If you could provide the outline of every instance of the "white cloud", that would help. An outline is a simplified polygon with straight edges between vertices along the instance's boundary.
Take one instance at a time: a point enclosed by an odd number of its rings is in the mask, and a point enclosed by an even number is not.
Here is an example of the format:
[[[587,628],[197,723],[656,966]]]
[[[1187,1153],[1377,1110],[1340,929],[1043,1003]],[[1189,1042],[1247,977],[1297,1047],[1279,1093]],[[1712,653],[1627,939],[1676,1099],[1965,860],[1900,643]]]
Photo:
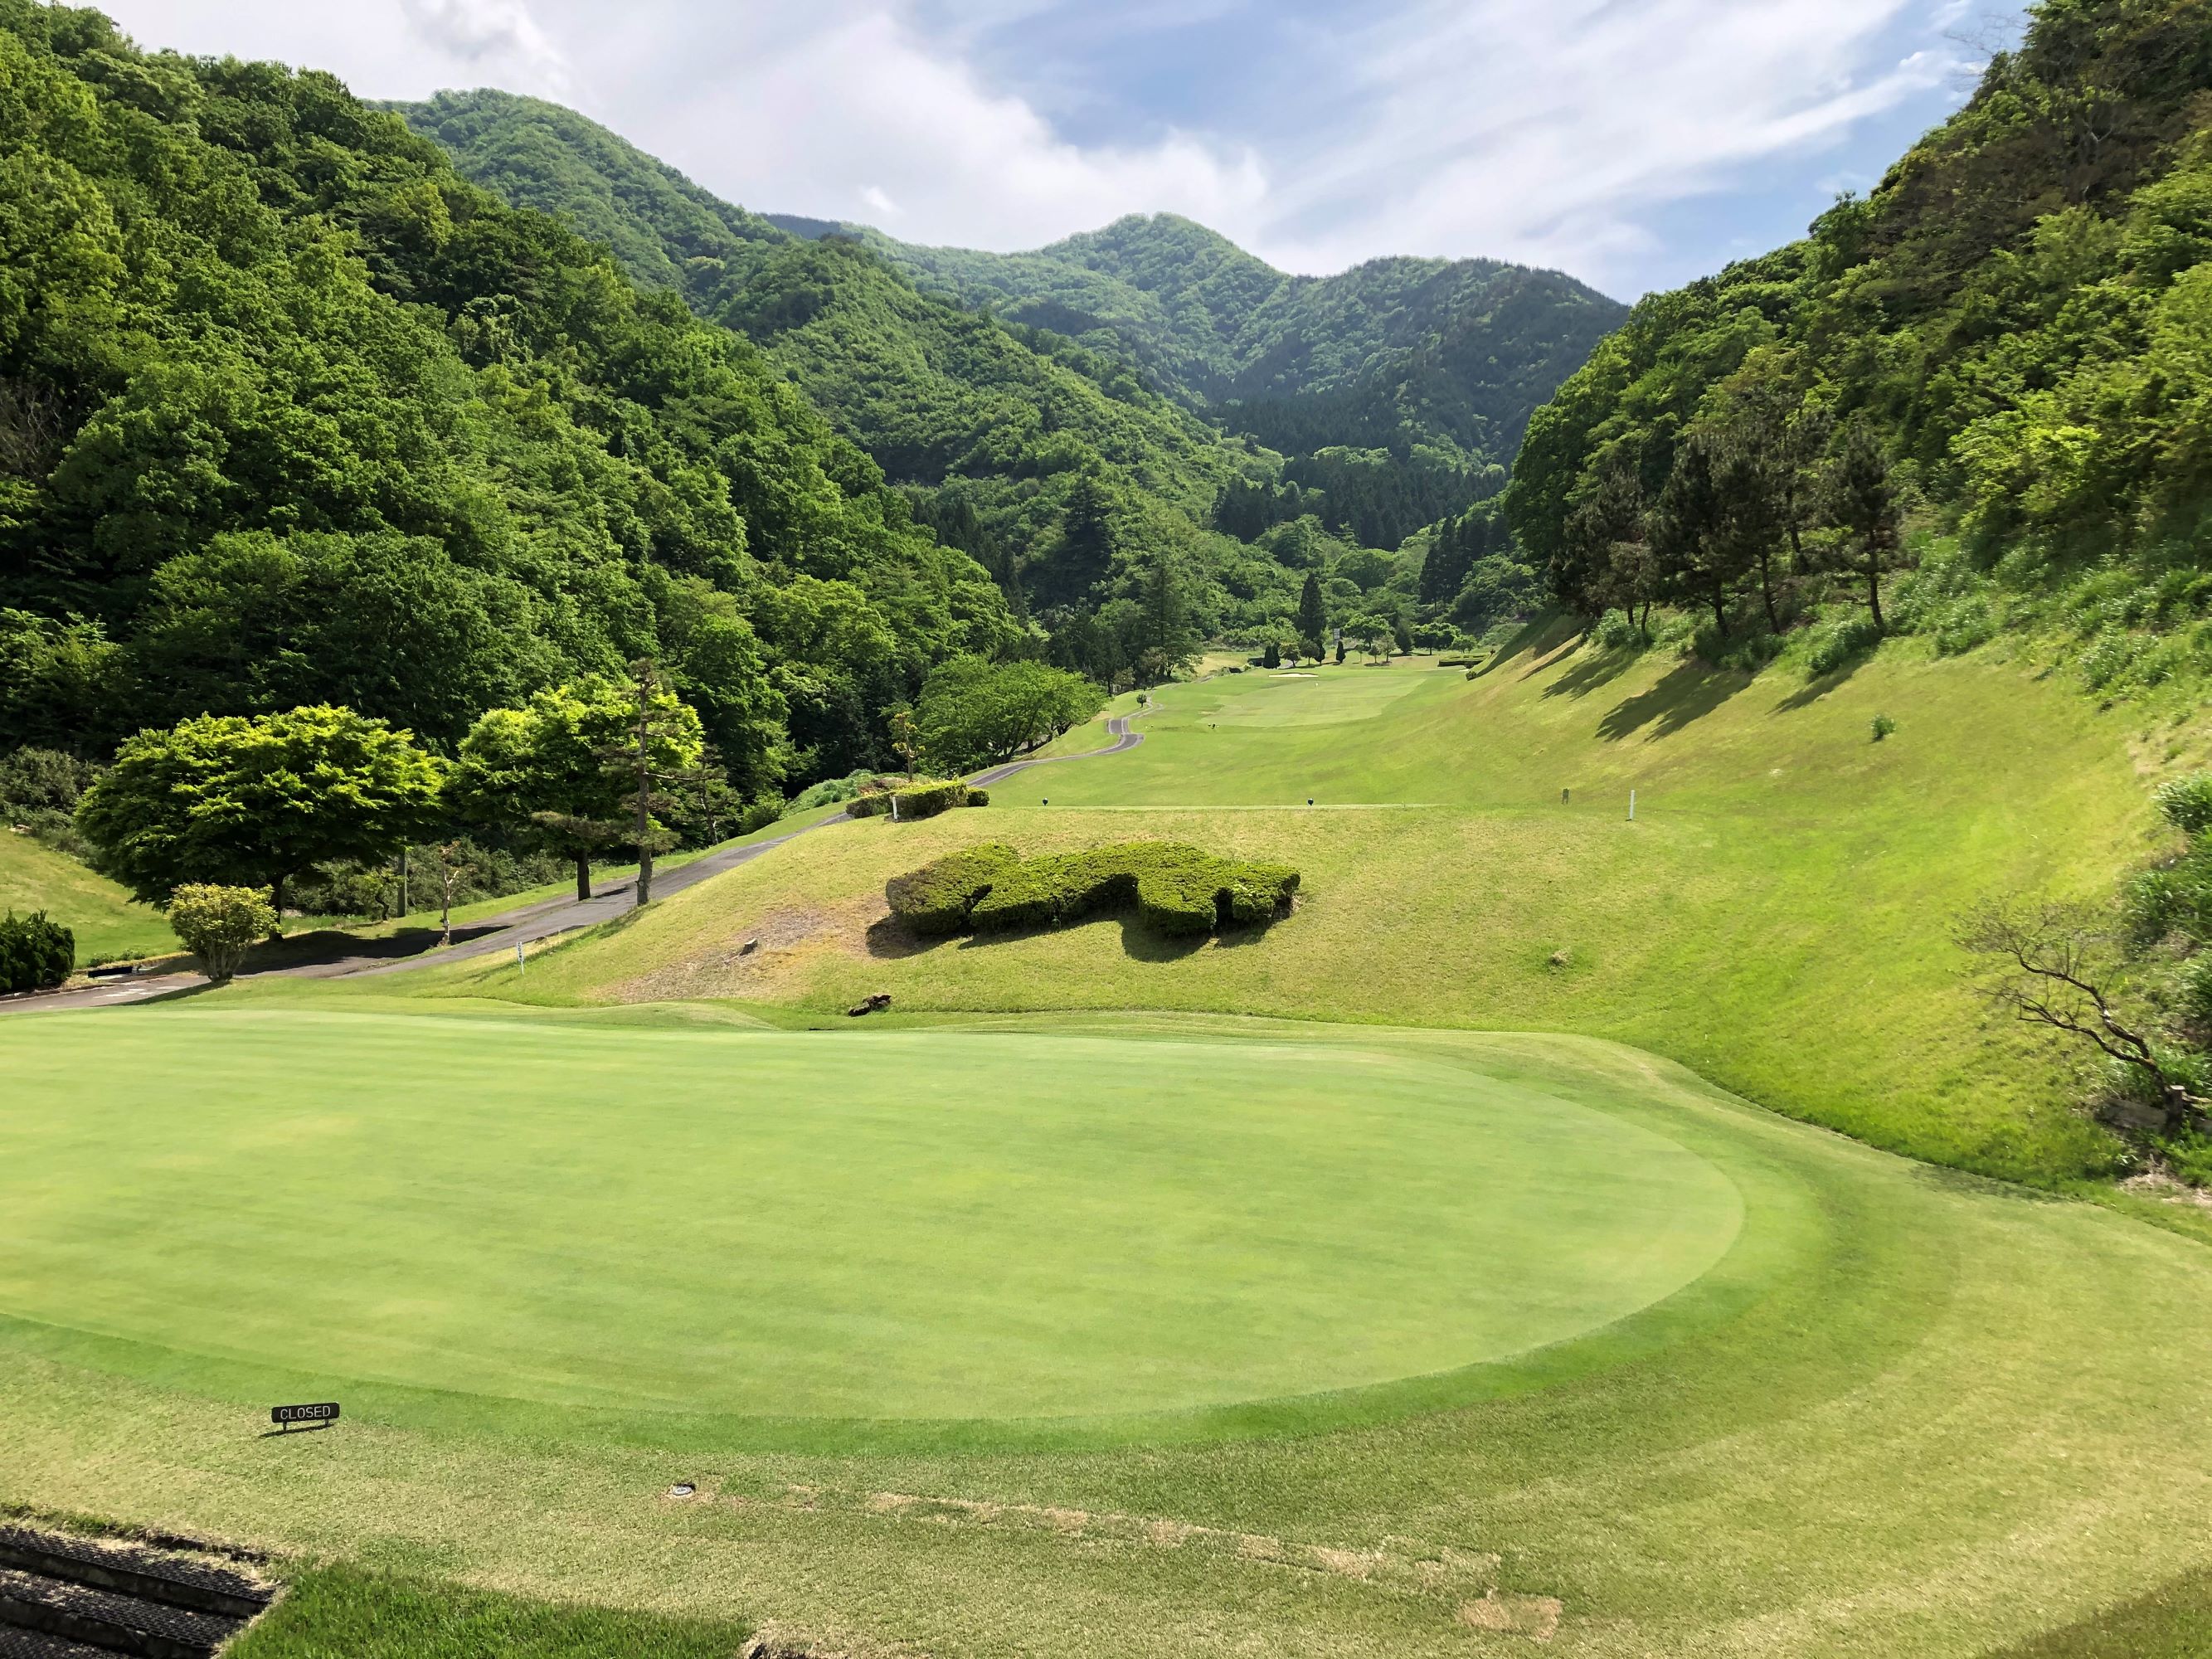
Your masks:
[[[574,85],[568,60],[546,34],[524,0],[399,0],[400,10],[416,34],[439,55],[482,67],[487,74],[519,70],[530,81],[550,89],[567,90]]]
[[[1904,0],[1826,0],[1799,5],[1757,0],[1563,0],[1533,7],[1512,0],[1431,1],[1367,31],[1354,76],[1362,107],[1353,131],[1279,193],[1261,243],[1294,267],[1333,269],[1385,246],[1455,254],[1483,253],[1563,267],[1596,279],[1616,276],[1652,245],[1652,210],[1726,185],[1747,167],[1831,146],[1859,122],[1942,82],[1949,64],[1922,52],[1885,67],[1865,60],[1903,8]]]
[[[756,209],[896,221],[902,236],[1004,250],[1034,246],[1133,211],[1175,211],[1203,222],[1290,269],[1322,271],[1390,252],[1503,257],[1561,266],[1618,291],[1639,286],[1668,206],[1734,185],[1780,159],[1814,155],[1806,183],[1864,159],[1828,155],[1868,119],[1939,88],[1960,61],[1911,0],[1401,0],[1317,23],[1249,14],[1251,56],[1209,66],[1215,82],[1245,92],[1246,131],[1208,131],[1213,111],[1170,122],[1158,109],[1111,123],[1085,117],[1099,142],[1073,143],[1017,87],[989,78],[979,64],[1016,65],[1084,0],[817,0],[805,7],[631,0],[617,17],[590,0],[364,0],[343,9],[280,0],[107,0],[149,44],[284,58],[335,69],[368,96],[422,96],[440,87],[494,84],[568,100],[720,193]],[[1037,58],[1032,87],[1061,86],[1086,72],[1087,52],[1071,47],[1059,62]],[[1086,14],[1085,30],[1147,27],[1127,13]]]

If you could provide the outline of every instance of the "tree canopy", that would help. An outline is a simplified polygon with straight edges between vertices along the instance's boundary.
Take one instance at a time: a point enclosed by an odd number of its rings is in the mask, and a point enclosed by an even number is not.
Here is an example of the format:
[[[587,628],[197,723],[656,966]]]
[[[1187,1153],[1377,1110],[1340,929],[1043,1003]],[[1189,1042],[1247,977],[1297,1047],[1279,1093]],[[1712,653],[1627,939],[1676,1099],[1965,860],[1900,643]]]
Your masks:
[[[318,72],[137,52],[94,12],[0,0],[0,715],[26,739],[96,754],[143,723],[341,702],[450,749],[485,709],[649,655],[661,658],[750,790],[883,759],[882,708],[917,689],[928,665],[960,651],[997,652],[1017,637],[1004,598],[983,568],[915,523],[904,496],[745,340],[631,283],[610,255],[541,212],[510,207],[459,177],[440,149]]]
[[[1779,548],[1798,569],[1829,557],[1881,617],[1882,574],[1905,561],[1899,525],[1908,501],[1923,502],[1990,580],[2021,595],[2081,590],[2141,621],[2175,624],[2212,605],[2203,555],[2212,491],[2212,143],[2203,118],[2212,75],[2212,9],[2201,0],[2047,0],[2033,11],[2021,46],[1993,56],[1967,105],[1914,145],[1867,198],[1844,197],[1798,242],[1677,291],[1648,296],[1530,421],[1508,495],[1511,526],[1565,604],[1584,612],[1630,601],[1639,584],[1596,550],[1648,551],[1693,604],[1738,579],[1757,589]],[[1617,531],[1627,501],[1656,511],[1649,547]],[[1819,547],[1803,536],[1814,514],[1832,534]]]
[[[182,885],[202,884],[270,888],[280,915],[289,880],[321,863],[377,859],[429,834],[441,823],[447,763],[416,746],[410,734],[346,708],[321,705],[260,716],[211,715],[191,718],[167,731],[143,731],[120,746],[113,765],[88,788],[76,809],[77,825],[94,848],[95,866],[146,902],[161,905]]]
[[[969,657],[952,660],[932,672],[915,709],[915,732],[922,752],[939,769],[956,774],[1000,762],[1037,746],[1096,715],[1106,699],[1099,685],[1081,675],[1034,661],[993,663]]]

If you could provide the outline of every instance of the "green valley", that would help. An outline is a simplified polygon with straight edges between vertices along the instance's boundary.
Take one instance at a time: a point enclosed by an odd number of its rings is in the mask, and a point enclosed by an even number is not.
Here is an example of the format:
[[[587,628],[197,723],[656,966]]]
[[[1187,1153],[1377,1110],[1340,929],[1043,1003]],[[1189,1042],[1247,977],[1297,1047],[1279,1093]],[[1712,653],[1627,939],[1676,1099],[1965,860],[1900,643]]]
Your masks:
[[[1813,40],[1890,66],[1929,21],[1690,7],[1658,21],[1599,8],[1547,58],[1539,18],[1162,16],[1016,7],[1012,19],[640,13],[591,34],[553,8],[428,8],[314,21],[376,38],[364,102],[331,72],[138,45],[94,11],[0,0],[0,1655],[8,1659],[1308,1659],[2204,1658],[2212,1650],[2212,595],[2201,438],[2212,238],[2212,0],[2045,0],[1895,167],[1789,246],[1624,308],[1570,276],[1486,258],[1376,258],[1293,276],[1160,204],[1266,198],[1255,247],[1376,247],[1346,198],[1423,191],[1421,224],[1516,224],[1509,250],[1704,238],[1753,165],[1680,160],[1716,134],[1805,178],[1929,65],[1830,73]],[[423,77],[456,63],[609,115],[676,53],[689,130],[738,144],[772,82],[775,166],[801,204],[868,201],[915,236],[738,207],[561,102]],[[1583,115],[1624,32],[1668,97],[1717,103],[1731,42],[1778,101],[1672,118],[1599,166],[1468,52]],[[1142,117],[1135,93],[1258,102],[1243,60],[1297,67],[1305,168]],[[963,143],[1059,217],[934,217],[926,190]],[[817,155],[830,109],[876,149]],[[904,119],[908,172],[866,174]]]

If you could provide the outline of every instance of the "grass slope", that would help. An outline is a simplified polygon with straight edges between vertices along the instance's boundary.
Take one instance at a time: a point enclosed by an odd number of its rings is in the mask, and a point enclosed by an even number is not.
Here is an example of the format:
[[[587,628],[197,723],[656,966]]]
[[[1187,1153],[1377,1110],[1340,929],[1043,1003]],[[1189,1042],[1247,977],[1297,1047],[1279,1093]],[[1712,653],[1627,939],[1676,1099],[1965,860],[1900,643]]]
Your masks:
[[[228,1651],[230,1659],[479,1659],[489,1654],[529,1656],[529,1659],[602,1659],[613,1653],[629,1659],[731,1659],[749,1632],[745,1626],[718,1620],[666,1619],[599,1608],[547,1606],[510,1595],[338,1566],[305,1572],[291,1583],[280,1603]]]
[[[1536,1120],[1567,1103],[1668,1141],[1723,1173],[1742,1204],[1741,1231],[1694,1285],[1601,1330],[1498,1363],[1475,1396],[1406,1396],[1405,1411],[1350,1426],[1084,1450],[857,1444],[843,1450],[635,1444],[580,1431],[515,1435],[412,1427],[366,1407],[332,1432],[264,1440],[260,1407],[208,1392],[204,1352],[147,1373],[9,1335],[0,1342],[0,1498],[48,1511],[97,1506],[121,1522],[238,1536],[307,1561],[346,1556],[501,1593],[673,1619],[754,1619],[842,1652],[983,1656],[1119,1652],[1437,1656],[1514,1650],[1535,1636],[1560,1655],[1976,1655],[2073,1626],[2142,1595],[2146,1564],[2174,1578],[2212,1559],[2199,1521],[2212,1489],[2200,1425],[2212,1406],[2211,1259],[2201,1246],[2105,1212],[1906,1163],[1742,1105],[1677,1067],[1601,1042],[1194,1019],[1059,1019],[927,1034],[954,1046],[1012,1030],[1058,1040],[1211,1046],[1222,1076],[1288,1046],[1316,1078],[1340,1078],[1378,1048],[1525,1100]],[[162,1136],[181,1198],[165,1231],[113,1247],[106,1272],[159,1271],[174,1253],[238,1264],[229,1223],[246,1157],[270,1156],[264,1249],[281,1255],[330,1225],[374,1272],[396,1237],[331,1211],[304,1156],[278,1156],[288,1134],[319,1139],[330,1163],[353,1161],[331,1115],[409,1120],[409,1092],[386,1087],[335,1103],[266,1103],[251,1148],[219,1105],[192,1152],[192,1113]],[[711,1246],[717,1211],[763,1207],[813,1256],[860,1255],[871,1235],[845,1206],[774,1209],[726,1179],[688,1190],[679,1165],[663,1199]],[[329,988],[289,986],[214,998],[266,1012],[270,1064],[308,1064],[331,1031],[316,1010],[357,1006]],[[504,1014],[555,1048],[574,1032],[690,1027],[684,1010]],[[599,1221],[574,1198],[502,1249],[543,1252],[551,1294],[589,1297],[593,1285],[559,1269],[568,1234]],[[658,1102],[654,1080],[626,1066],[602,1134],[611,1168]],[[472,1054],[490,1008],[452,1008],[410,1034],[425,1060]],[[191,1030],[198,1012],[154,1008],[64,1017],[96,1031]],[[433,1137],[414,1173],[417,1208],[456,1204],[451,1151]],[[1018,1297],[1028,1264],[1009,1257],[971,1284],[977,1297]],[[848,1030],[809,1037],[830,1067],[885,1039]],[[417,1328],[417,1299],[397,1294],[372,1317],[389,1333]],[[751,1295],[755,1263],[720,1264],[731,1304]],[[450,1282],[492,1261],[434,1253]],[[1401,1250],[1453,1271],[1417,1228]],[[41,1118],[67,1121],[71,1097],[43,1089]],[[232,1296],[250,1304],[260,1269],[240,1266]],[[887,1095],[915,1080],[904,1063],[883,1068]],[[637,1214],[638,1194],[617,1180],[608,1196]],[[611,1351],[633,1315],[609,1312]],[[211,1297],[210,1320],[252,1318]],[[283,1297],[312,1304],[313,1276]],[[508,1114],[525,1149],[537,1127]],[[672,1285],[701,1263],[670,1261]]]
[[[42,910],[75,932],[76,960],[80,968],[99,958],[123,958],[155,955],[178,949],[177,940],[161,914],[131,900],[123,889],[74,860],[27,836],[11,835],[0,827],[0,913],[11,909],[22,913]]]
[[[995,789],[988,813],[833,827],[794,849],[679,896],[626,929],[554,951],[522,988],[491,963],[451,982],[452,990],[552,1000],[726,997],[830,1013],[868,992],[890,991],[901,1008],[973,1011],[1142,1006],[1598,1034],[1662,1052],[1763,1103],[1917,1156],[2033,1182],[2066,1181],[2102,1168],[2111,1144],[2068,1109],[2064,1087],[1971,996],[1952,938],[1958,913],[1982,896],[2020,886],[2094,895],[2157,843],[2130,720],[1998,661],[1930,659],[1895,647],[1850,676],[1811,684],[1785,672],[1752,679],[1668,659],[1608,658],[1549,635],[1532,638],[1478,679],[1417,665],[1224,677],[1159,691],[1133,752],[1030,771]],[[1189,841],[1224,854],[1285,859],[1304,872],[1298,912],[1263,936],[1175,946],[1111,920],[1030,936],[921,945],[881,926],[887,877],[987,835],[1030,851],[1109,842],[1138,833]],[[1897,719],[1896,735],[1870,742],[1874,714]],[[1097,730],[1067,734],[1064,752],[1097,746]]]

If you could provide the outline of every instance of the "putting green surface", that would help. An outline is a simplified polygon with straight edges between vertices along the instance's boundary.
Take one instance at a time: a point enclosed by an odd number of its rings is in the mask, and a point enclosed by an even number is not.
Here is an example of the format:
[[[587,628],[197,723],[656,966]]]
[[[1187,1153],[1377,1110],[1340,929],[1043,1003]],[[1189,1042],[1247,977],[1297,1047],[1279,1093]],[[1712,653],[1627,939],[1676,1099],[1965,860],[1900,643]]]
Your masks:
[[[1359,1388],[1504,1358],[1617,1322],[1697,1279],[1730,1248],[1742,1220],[1737,1189],[1714,1165],[1663,1135],[1555,1092],[1385,1050],[1023,1033],[685,1031],[497,1019],[184,1007],[123,1018],[19,1018],[0,1031],[16,1109],[0,1118],[0,1314],[111,1340],[110,1361],[251,1395],[258,1367],[333,1391],[364,1382],[555,1407],[786,1419],[1113,1419]]]

